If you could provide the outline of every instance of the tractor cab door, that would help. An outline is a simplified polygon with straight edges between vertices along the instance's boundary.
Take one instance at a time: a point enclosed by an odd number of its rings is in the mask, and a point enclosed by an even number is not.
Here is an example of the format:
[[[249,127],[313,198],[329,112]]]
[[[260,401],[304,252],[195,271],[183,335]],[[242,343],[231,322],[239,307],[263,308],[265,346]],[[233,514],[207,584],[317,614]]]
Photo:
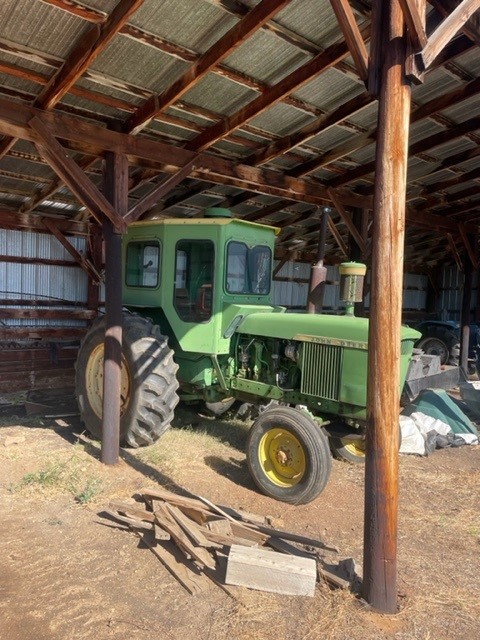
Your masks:
[[[213,286],[215,253],[213,241],[207,240],[180,240],[176,246],[176,264],[174,288],[174,307],[181,321],[191,323],[208,322],[212,316],[213,308]]]

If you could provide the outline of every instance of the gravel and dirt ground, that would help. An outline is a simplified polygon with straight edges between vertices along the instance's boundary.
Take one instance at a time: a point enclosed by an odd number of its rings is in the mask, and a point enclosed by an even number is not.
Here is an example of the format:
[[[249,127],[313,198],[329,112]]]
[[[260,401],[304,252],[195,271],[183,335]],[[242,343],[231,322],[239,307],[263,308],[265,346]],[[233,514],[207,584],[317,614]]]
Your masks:
[[[123,451],[120,463],[113,468],[100,465],[98,444],[80,441],[74,436],[83,430],[77,418],[2,417],[0,424],[0,532],[2,553],[0,557],[0,639],[5,640],[164,640],[376,640],[391,638],[402,640],[473,640],[480,637],[480,517],[479,512],[480,446],[440,450],[427,458],[401,456],[400,471],[398,615],[386,616],[373,612],[353,594],[318,584],[314,598],[283,596],[236,588],[234,599],[213,584],[209,592],[196,597],[189,595],[133,533],[112,526],[100,515],[112,499],[127,499],[144,487],[165,486],[171,490],[193,492],[221,504],[272,516],[277,524],[293,532],[321,539],[339,548],[338,559],[352,557],[361,566],[363,535],[363,468],[334,461],[331,479],[325,491],[311,505],[287,506],[257,493],[246,468],[244,448],[248,424],[201,418],[193,409],[179,409],[174,427],[153,448]]]

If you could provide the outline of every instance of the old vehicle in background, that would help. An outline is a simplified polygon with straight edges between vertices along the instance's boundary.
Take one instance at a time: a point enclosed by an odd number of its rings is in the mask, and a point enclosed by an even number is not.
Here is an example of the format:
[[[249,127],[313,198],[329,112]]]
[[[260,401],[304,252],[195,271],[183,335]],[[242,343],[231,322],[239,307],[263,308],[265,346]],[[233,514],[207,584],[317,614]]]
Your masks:
[[[421,333],[420,339],[416,342],[415,347],[420,349],[425,353],[431,355],[438,355],[442,365],[448,365],[459,366],[460,356],[461,327],[459,322],[448,320],[425,320],[415,325],[415,329]],[[468,362],[468,373],[473,374],[479,372],[480,340],[480,324],[470,323]]]

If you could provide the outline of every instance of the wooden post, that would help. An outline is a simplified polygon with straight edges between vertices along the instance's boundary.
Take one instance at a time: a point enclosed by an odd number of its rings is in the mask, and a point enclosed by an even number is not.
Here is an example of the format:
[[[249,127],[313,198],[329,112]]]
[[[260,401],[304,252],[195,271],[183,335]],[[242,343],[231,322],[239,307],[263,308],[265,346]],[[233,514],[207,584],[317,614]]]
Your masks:
[[[87,241],[89,245],[87,256],[95,268],[100,273],[102,270],[102,236],[98,227],[96,227],[90,229]],[[87,308],[97,311],[99,304],[100,283],[93,280],[91,276],[89,276],[88,283],[87,304]]]
[[[396,613],[398,476],[399,419],[399,375],[406,181],[411,93],[405,78],[406,44],[404,36],[404,20],[398,0],[386,0],[375,4],[382,15],[383,24],[381,30],[386,36],[385,48],[379,51],[382,69],[380,79],[375,191],[374,195],[370,322],[369,331],[369,357],[367,395],[367,425],[365,479],[364,568],[363,597],[377,610],[387,613]]]
[[[122,274],[121,251],[121,235],[114,227],[111,220],[104,216],[103,233],[105,241],[105,295],[106,325],[104,351],[103,419],[102,430],[101,460],[105,464],[117,464],[119,454],[121,390],[122,315]],[[107,152],[105,159],[105,195],[117,213],[123,217],[127,212],[128,182],[128,165],[126,157],[112,152]]]
[[[465,261],[463,291],[462,295],[461,316],[460,320],[461,326],[461,336],[460,363],[465,375],[468,375],[469,335],[470,337],[471,310],[470,312],[472,294],[473,278],[474,269],[471,260],[466,257]],[[476,246],[476,238],[469,235],[468,240],[470,244],[475,250]]]

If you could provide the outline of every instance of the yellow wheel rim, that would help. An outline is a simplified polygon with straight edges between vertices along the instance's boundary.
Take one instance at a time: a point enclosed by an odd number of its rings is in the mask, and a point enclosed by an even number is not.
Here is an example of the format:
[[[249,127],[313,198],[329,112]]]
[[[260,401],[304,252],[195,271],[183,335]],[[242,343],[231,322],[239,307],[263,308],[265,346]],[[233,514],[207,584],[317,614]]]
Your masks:
[[[101,419],[103,412],[103,390],[104,368],[104,346],[102,342],[94,348],[89,357],[85,372],[86,390],[89,403],[96,415]],[[130,377],[125,359],[122,353],[121,368],[121,416],[126,411],[130,396]]]
[[[306,471],[306,458],[304,449],[301,443],[292,433],[285,429],[279,428],[272,428],[262,438],[260,442],[258,451],[261,464],[264,472],[272,483],[281,487],[290,487],[294,486],[300,482]]]
[[[365,438],[351,438],[347,436],[341,439],[342,445],[347,452],[353,456],[360,457],[365,457]]]

